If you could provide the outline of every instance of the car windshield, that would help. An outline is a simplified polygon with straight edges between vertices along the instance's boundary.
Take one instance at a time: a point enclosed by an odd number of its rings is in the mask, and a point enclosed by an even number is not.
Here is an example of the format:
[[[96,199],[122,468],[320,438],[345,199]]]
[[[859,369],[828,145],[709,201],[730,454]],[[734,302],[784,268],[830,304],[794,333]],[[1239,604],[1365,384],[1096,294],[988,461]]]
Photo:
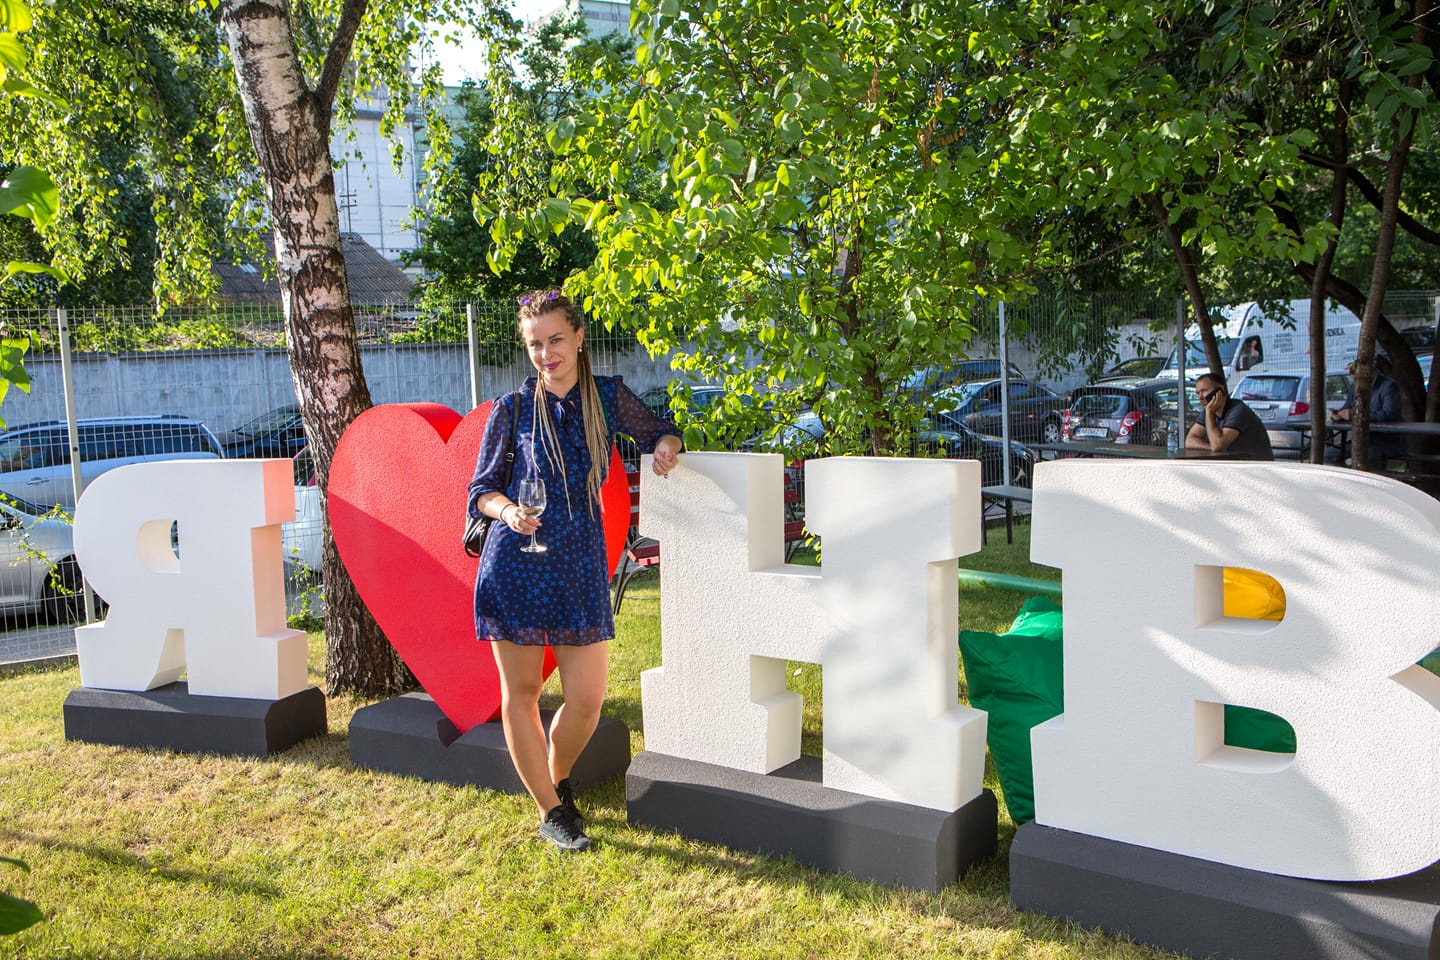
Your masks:
[[[1158,370],[1161,362],[1157,358],[1145,357],[1124,360],[1110,370],[1113,375],[1138,376],[1148,376]]]
[[[958,385],[947,389],[937,396],[940,406],[945,408],[954,409],[964,406],[985,389],[989,384],[985,382],[971,382]]]
[[[51,513],[51,509],[21,498],[6,494],[0,494],[0,501],[18,511],[35,516],[45,516]]]
[[[1124,394],[1093,393],[1078,397],[1072,407],[1072,415],[1076,417],[1089,417],[1099,419],[1117,419],[1124,416],[1129,406],[1129,399]]]
[[[1242,400],[1262,400],[1286,402],[1292,402],[1298,393],[1299,377],[1273,376],[1252,376],[1245,379],[1239,386],[1238,398]]]
[[[1187,351],[1186,366],[1187,371],[1193,371],[1205,368],[1208,364],[1203,345],[1195,342],[1189,342]],[[1233,340],[1220,341],[1217,345],[1222,367],[1229,367],[1241,341]],[[1177,367],[1178,350],[1174,350],[1167,360],[1165,368],[1173,370]]]
[[[295,408],[283,407],[268,412],[235,429],[235,433],[244,436],[258,436],[274,432],[285,428],[293,419],[296,415]]]

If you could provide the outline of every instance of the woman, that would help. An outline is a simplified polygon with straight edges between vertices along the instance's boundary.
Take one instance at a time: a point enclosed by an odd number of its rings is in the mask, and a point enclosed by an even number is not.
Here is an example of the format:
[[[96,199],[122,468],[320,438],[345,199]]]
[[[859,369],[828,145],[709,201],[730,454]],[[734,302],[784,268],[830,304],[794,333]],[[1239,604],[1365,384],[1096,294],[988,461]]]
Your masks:
[[[608,596],[609,574],[599,499],[615,432],[627,433],[653,454],[653,470],[662,477],[675,467],[682,444],[674,426],[655,417],[617,377],[594,377],[585,347],[585,328],[579,310],[557,290],[543,290],[520,297],[517,328],[537,375],[493,404],[468,497],[470,515],[496,518],[482,552],[475,593],[476,637],[491,643],[501,679],[501,718],[512,762],[541,815],[540,835],[565,851],[582,851],[590,844],[567,777],[595,729],[606,690],[608,642],[615,634]],[[565,702],[552,718],[548,744],[538,709],[545,646],[554,649]],[[542,516],[528,516],[517,502],[521,481],[536,476],[545,482],[547,504]],[[546,552],[521,551],[536,533]],[[507,454],[512,454],[510,483],[506,484]]]

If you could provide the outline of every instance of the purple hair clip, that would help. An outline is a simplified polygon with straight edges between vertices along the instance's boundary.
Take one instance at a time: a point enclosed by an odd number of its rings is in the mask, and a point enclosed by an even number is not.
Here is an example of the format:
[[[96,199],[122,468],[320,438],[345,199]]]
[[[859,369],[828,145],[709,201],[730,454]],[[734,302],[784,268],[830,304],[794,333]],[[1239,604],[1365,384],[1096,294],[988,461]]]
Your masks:
[[[543,293],[532,293],[521,296],[517,301],[520,306],[529,306],[539,303],[552,301],[558,299],[562,294],[557,290],[551,290]]]

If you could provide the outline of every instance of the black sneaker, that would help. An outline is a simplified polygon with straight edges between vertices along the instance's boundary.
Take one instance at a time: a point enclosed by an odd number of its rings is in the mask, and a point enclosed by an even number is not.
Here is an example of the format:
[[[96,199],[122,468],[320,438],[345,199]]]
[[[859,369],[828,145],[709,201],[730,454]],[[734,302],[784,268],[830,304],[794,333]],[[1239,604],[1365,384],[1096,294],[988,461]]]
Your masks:
[[[541,836],[548,840],[558,848],[567,852],[580,852],[588,849],[592,843],[584,833],[581,823],[563,805],[559,805],[549,810],[539,828]]]
[[[578,809],[574,799],[575,795],[571,780],[567,777],[554,786],[561,806],[565,808],[583,830],[585,823],[585,818]]]

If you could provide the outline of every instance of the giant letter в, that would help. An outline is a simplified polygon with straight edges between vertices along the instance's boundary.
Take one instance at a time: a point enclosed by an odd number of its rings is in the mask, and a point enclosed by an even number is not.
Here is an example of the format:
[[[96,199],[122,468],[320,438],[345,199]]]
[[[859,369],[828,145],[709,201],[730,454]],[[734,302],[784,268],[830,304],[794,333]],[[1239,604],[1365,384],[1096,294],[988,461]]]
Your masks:
[[[100,688],[144,691],[176,680],[188,669],[188,690],[193,695],[280,699],[307,688],[305,634],[286,628],[280,523],[294,518],[293,468],[288,460],[170,461],[130,465],[103,474],[90,485],[76,508],[75,549],[85,576],[111,606],[106,621],[75,630],[82,685]],[[171,524],[177,525],[179,556],[172,547]]]
[[[1440,857],[1440,679],[1412,665],[1436,645],[1440,605],[1440,503],[1392,480],[1342,469],[1293,464],[1073,461],[1046,464],[1035,476],[1034,559],[1063,568],[1065,593],[1065,713],[1033,730],[1037,821],[1045,825],[1262,871],[1325,880],[1367,880],[1395,876],[1427,866]],[[1282,622],[1223,616],[1221,567],[1255,569],[1276,579],[1286,594]],[[1296,754],[1275,754],[1224,745],[1222,704],[1259,708],[1286,719],[1296,733]]]
[[[782,459],[776,455],[690,453],[666,480],[642,468],[642,531],[662,541],[662,666],[641,675],[647,750],[764,774],[800,757],[800,698],[785,688],[785,659],[821,663],[824,673],[824,784],[835,789],[937,809],[956,810],[982,791],[986,715],[957,703],[956,558],[979,549],[979,464],[973,461],[849,458],[812,461],[806,466],[807,527],[824,540],[824,570],[783,564]]]

